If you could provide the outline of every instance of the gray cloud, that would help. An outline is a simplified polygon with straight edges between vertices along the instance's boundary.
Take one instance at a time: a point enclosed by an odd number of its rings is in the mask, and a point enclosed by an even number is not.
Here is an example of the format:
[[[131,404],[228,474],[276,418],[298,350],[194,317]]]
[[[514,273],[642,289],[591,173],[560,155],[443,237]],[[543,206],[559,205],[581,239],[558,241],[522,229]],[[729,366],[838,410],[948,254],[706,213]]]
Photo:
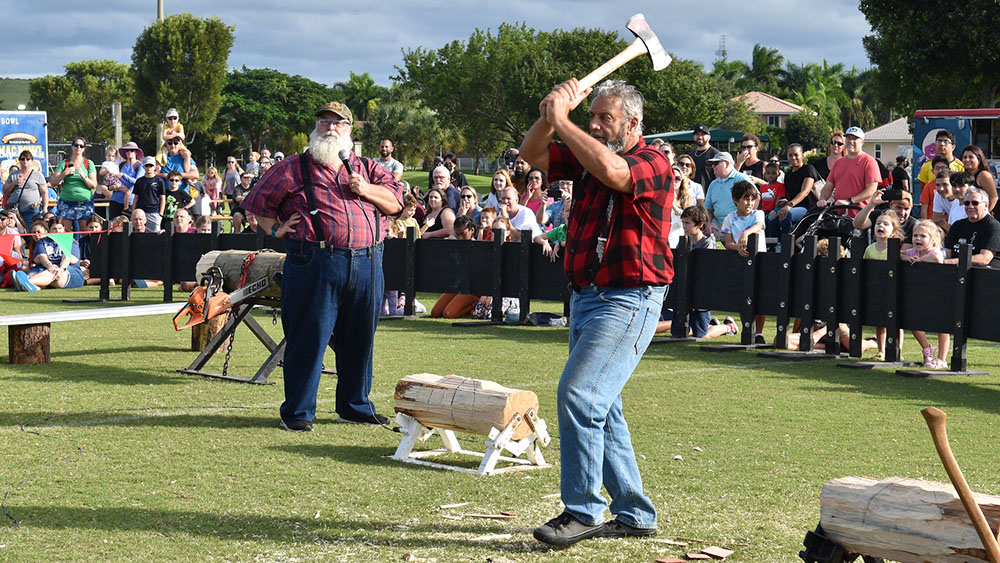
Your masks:
[[[202,17],[216,16],[235,28],[236,41],[230,56],[231,67],[269,67],[329,84],[348,79],[349,71],[370,73],[378,83],[388,85],[402,59],[401,49],[436,49],[452,41],[465,39],[476,29],[495,29],[503,22],[523,22],[537,30],[599,28],[627,34],[624,25],[631,13],[643,12],[667,49],[678,57],[695,60],[711,68],[720,34],[725,34],[730,59],[748,60],[754,43],[778,48],[787,59],[798,64],[826,60],[866,69],[869,65],[860,39],[871,30],[854,1],[836,0],[814,3],[780,0],[761,3],[727,0],[706,4],[646,0],[623,4],[592,0],[546,2],[515,0],[499,3],[458,0],[446,4],[424,0],[391,2],[379,1],[344,7],[339,3],[317,0],[278,2],[271,0],[165,0],[167,14],[189,12]],[[6,62],[2,76],[27,77],[62,73],[65,63],[86,59],[109,58],[128,64],[135,39],[155,18],[155,3],[124,0],[111,0],[81,8],[79,2],[45,1],[44,15],[19,11],[5,27]]]

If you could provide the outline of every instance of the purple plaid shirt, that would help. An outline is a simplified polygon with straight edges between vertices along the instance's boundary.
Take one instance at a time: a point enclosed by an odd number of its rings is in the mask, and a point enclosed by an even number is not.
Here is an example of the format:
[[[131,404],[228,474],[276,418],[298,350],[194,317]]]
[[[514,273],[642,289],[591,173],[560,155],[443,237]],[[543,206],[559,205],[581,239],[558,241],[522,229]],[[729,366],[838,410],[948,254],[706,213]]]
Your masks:
[[[324,240],[337,247],[348,248],[365,248],[383,240],[388,224],[374,205],[357,197],[349,188],[348,172],[343,168],[336,174],[329,168],[317,164],[310,157],[309,168]],[[287,238],[301,241],[320,242],[314,231],[307,199],[303,190],[299,159],[303,155],[292,155],[274,165],[254,186],[242,202],[242,207],[250,213],[284,222],[294,213],[299,213],[301,218]],[[389,172],[372,159],[362,160],[352,153],[351,158],[352,168],[360,173],[370,184],[382,186],[390,190],[402,206],[402,187]],[[374,226],[375,238],[371,235]]]

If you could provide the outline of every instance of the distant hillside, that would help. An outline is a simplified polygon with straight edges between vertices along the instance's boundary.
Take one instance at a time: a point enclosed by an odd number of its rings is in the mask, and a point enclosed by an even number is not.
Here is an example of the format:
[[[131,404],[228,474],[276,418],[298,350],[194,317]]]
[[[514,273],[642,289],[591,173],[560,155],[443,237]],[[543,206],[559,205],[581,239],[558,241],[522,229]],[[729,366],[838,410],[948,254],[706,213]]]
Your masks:
[[[0,109],[12,110],[16,110],[18,106],[22,104],[27,105],[29,101],[29,79],[0,78]]]

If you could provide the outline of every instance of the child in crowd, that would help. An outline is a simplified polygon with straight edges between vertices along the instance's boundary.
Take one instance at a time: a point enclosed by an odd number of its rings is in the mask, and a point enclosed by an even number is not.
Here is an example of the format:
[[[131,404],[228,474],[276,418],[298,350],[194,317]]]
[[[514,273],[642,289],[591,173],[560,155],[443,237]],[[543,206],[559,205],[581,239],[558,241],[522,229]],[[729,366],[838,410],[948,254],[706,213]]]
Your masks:
[[[404,193],[403,198],[403,209],[399,217],[393,222],[394,232],[394,236],[401,238],[406,238],[407,228],[414,227],[417,231],[419,237],[420,226],[414,217],[418,203],[416,199],[410,193]]]
[[[105,155],[106,159],[102,164],[98,174],[100,187],[97,191],[104,197],[110,198],[115,191],[121,191],[122,184],[120,179],[122,175],[118,163],[119,157],[117,148],[112,145],[108,145]]]
[[[946,170],[939,173],[935,176],[935,187],[932,220],[946,234],[951,224],[947,220],[952,207],[957,206],[964,207],[961,200],[955,198],[951,185],[950,177],[952,173]]]
[[[690,249],[715,249],[717,245],[714,235],[705,235],[704,230],[709,221],[709,216],[707,211],[703,206],[695,205],[684,209],[681,214],[681,221],[684,232],[690,242]],[[689,335],[698,338],[712,339],[721,336],[738,334],[739,328],[734,318],[726,317],[723,323],[711,326],[711,311],[707,310],[691,309],[689,316]],[[688,335],[676,334],[672,329],[672,321],[673,311],[665,307],[661,313],[661,319],[656,328],[657,334],[671,329],[673,336],[684,337]]]
[[[202,180],[202,186],[205,197],[210,200],[209,205],[210,214],[218,214],[219,204],[215,203],[215,200],[221,199],[221,192],[222,180],[216,167],[210,167],[208,171]]]
[[[492,230],[497,219],[497,209],[490,206],[482,209],[480,213],[480,229],[479,240],[486,241],[493,241],[493,232]]]
[[[169,108],[165,116],[166,120],[162,136],[162,141],[166,141],[173,138],[178,138],[182,141],[186,139],[183,125],[179,122],[179,111],[175,108]]]
[[[920,200],[921,206],[921,219],[932,219],[933,215],[933,211],[934,197],[936,189],[936,182],[929,181],[922,187]],[[937,155],[932,160],[932,171],[935,179],[939,173],[950,171],[950,166],[948,160],[942,155]]]
[[[765,218],[763,211],[756,209],[761,194],[751,182],[739,181],[732,186],[732,198],[737,207],[736,211],[730,213],[724,219],[721,231],[725,237],[724,242],[726,249],[737,251],[742,257],[750,256],[747,246],[750,234],[757,234],[757,252],[766,252],[766,247],[763,233]],[[765,319],[765,315],[755,315],[755,325],[754,344],[760,345],[767,344],[762,334]]]
[[[144,176],[137,178],[133,190],[133,196],[130,212],[140,209],[145,213],[145,231],[150,232],[157,232],[160,228],[160,224],[166,204],[166,187],[162,179],[156,176],[156,160],[152,157],[145,157],[142,161]]]
[[[766,214],[765,231],[767,237],[778,237],[790,231],[792,226],[791,218],[787,213],[783,219],[779,219],[776,205],[780,202],[782,208],[787,203],[785,185],[778,180],[779,170],[779,165],[770,161],[764,168],[763,176],[766,184],[760,187],[761,198],[760,209]]]
[[[188,209],[194,206],[195,201],[187,191],[180,188],[183,182],[181,171],[173,170],[168,173],[167,180],[167,190],[165,196],[165,206],[162,218],[167,220],[172,221],[176,212],[180,209]]]
[[[891,238],[902,238],[902,228],[898,217],[894,211],[886,210],[876,219],[873,230],[875,240],[865,249],[864,259],[877,260],[887,260],[888,243]],[[885,353],[886,327],[876,327],[877,352],[876,361],[885,361]]]
[[[203,215],[196,220],[194,224],[195,232],[199,234],[211,234],[212,230],[212,226],[211,217]]]
[[[453,227],[453,238],[459,240],[476,240],[477,230],[476,224],[470,216],[460,215],[455,220]]]
[[[935,195],[934,221],[946,234],[952,224],[961,219],[967,218],[963,204],[966,188],[975,187],[974,175],[966,171],[950,172],[947,188],[938,184],[935,178],[937,191]],[[947,223],[947,228],[943,227]]]
[[[245,171],[250,173],[255,176],[259,175],[260,164],[259,161],[260,155],[257,151],[252,151],[249,156],[249,159],[245,167]]]
[[[945,255],[942,246],[942,238],[941,229],[931,220],[922,220],[917,222],[912,234],[913,246],[901,252],[901,259],[909,263],[924,262],[940,264],[944,263]],[[924,368],[939,369],[949,367],[945,358],[949,347],[950,335],[946,333],[938,333],[938,347],[931,346],[928,341],[925,332],[913,330],[913,335],[922,348]]]
[[[566,242],[566,231],[570,210],[572,206],[572,200],[563,200],[560,210],[561,217],[558,226],[551,229],[545,234],[551,244],[547,251],[543,249],[543,252],[549,257],[552,262],[555,262],[560,248],[565,246]]]

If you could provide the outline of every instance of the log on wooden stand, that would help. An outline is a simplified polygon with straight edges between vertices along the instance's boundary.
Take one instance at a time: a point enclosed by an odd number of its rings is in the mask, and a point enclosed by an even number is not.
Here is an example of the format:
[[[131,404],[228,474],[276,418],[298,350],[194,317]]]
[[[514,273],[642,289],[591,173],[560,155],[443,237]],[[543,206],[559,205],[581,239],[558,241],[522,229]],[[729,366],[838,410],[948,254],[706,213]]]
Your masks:
[[[821,526],[825,536],[849,552],[901,562],[987,563],[986,553],[967,513],[953,486],[949,484],[904,478],[891,478],[880,481],[858,477],[845,477],[827,482],[821,492]],[[996,530],[1000,524],[1000,496],[976,494],[976,499],[992,529]]]
[[[191,329],[191,350],[196,351],[202,351],[216,334],[220,332],[229,315],[222,314],[208,320],[207,322],[195,325]],[[216,353],[221,353],[225,351],[226,345],[220,345]]]
[[[504,429],[518,413],[524,417],[529,409],[538,410],[538,399],[534,392],[506,388],[493,382],[462,377],[456,375],[442,376],[427,373],[406,376],[397,383],[395,394],[395,411],[412,417],[428,428],[455,430],[489,436],[491,429]],[[513,440],[519,440],[531,434],[533,430],[526,424],[518,427],[512,437]]]
[[[211,251],[202,256],[196,266],[196,273],[199,278],[212,266],[218,267],[223,274],[223,291],[231,293],[237,288],[243,269],[243,263],[250,252],[239,250],[229,250],[225,251]],[[285,258],[285,253],[267,252],[257,252],[255,260],[251,263],[246,278],[247,284],[267,276],[272,282],[269,287],[254,297],[258,298],[281,299],[281,287],[275,280],[274,274],[282,272]]]
[[[45,323],[28,325],[13,325],[8,327],[9,343],[9,364],[42,364],[50,362],[50,323]]]

